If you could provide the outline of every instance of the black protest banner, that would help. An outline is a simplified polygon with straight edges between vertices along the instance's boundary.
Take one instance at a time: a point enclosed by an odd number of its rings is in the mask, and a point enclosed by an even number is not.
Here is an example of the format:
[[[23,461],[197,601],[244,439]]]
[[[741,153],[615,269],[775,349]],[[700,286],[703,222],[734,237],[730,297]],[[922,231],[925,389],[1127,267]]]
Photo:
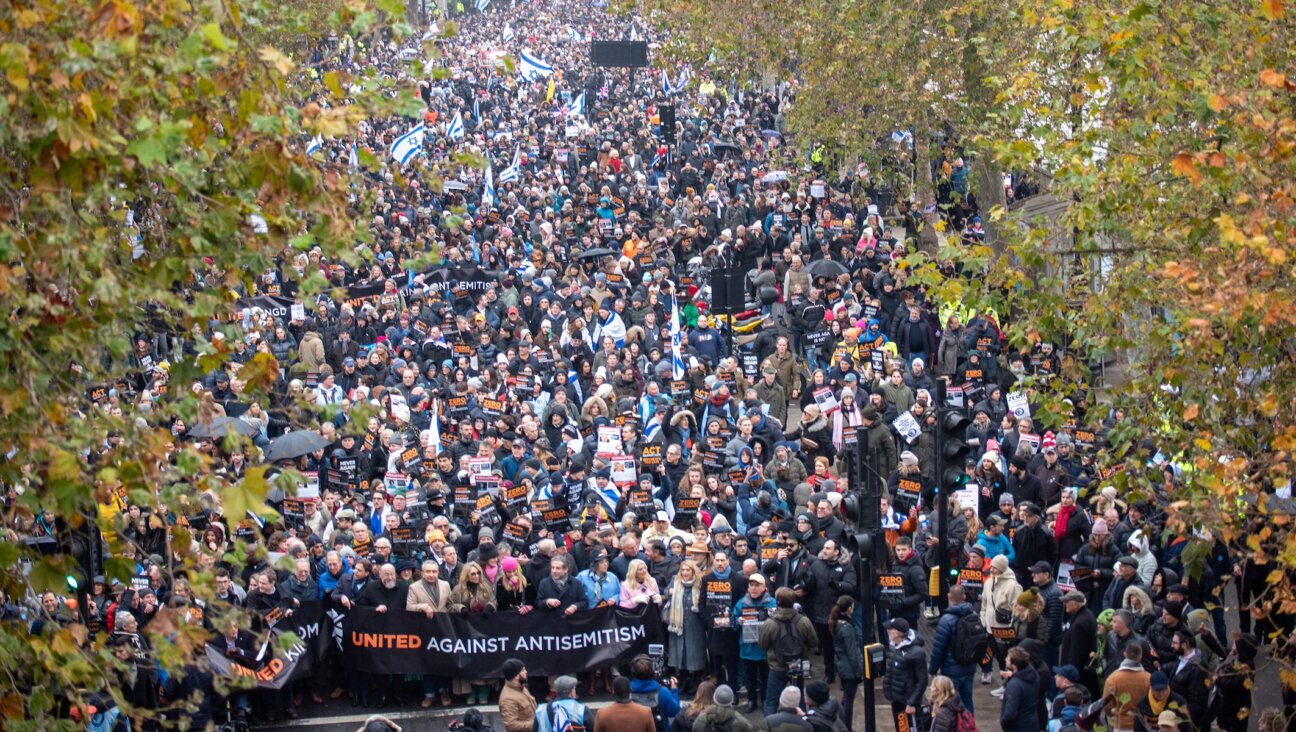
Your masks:
[[[521,618],[518,613],[468,614],[435,613],[431,619],[419,613],[389,612],[384,614],[358,607],[347,616],[342,657],[348,667],[370,673],[448,675],[463,678],[495,678],[506,659],[519,658],[533,676],[572,674],[627,661],[653,643],[663,642],[665,635],[658,608],[651,606],[632,611],[609,606],[565,616],[556,611],[536,610]]]
[[[236,677],[247,676],[255,678],[258,689],[280,689],[290,682],[306,676],[325,654],[332,635],[321,602],[303,602],[290,616],[279,621],[263,644],[259,646],[253,659],[231,661],[222,651],[224,641],[221,637],[207,643],[206,653],[213,674]],[[287,647],[280,647],[288,633],[295,637]]]
[[[236,302],[234,311],[228,314],[227,318],[230,322],[242,318],[243,309],[259,308],[275,319],[281,319],[287,322],[294,302],[291,298],[272,296],[256,296],[240,299]]]
[[[424,284],[435,290],[450,293],[457,297],[465,294],[483,292],[497,285],[498,274],[489,271],[476,268],[465,268],[439,267],[424,274]]]

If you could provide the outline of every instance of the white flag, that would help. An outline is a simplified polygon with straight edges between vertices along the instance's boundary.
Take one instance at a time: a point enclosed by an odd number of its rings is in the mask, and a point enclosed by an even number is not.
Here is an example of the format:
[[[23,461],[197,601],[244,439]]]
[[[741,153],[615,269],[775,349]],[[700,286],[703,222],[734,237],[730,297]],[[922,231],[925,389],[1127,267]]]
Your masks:
[[[309,156],[322,149],[323,140],[322,135],[318,134],[307,144],[306,153]]]
[[[582,91],[579,95],[574,98],[563,107],[562,113],[567,116],[580,115],[584,115],[585,93]]]
[[[462,115],[460,111],[456,111],[455,115],[448,126],[446,134],[452,140],[458,141],[464,137],[465,133],[464,123],[462,119]]]
[[[511,164],[503,170],[499,179],[500,184],[504,184],[517,181],[520,176],[520,148],[515,148],[515,152]]]
[[[529,50],[525,49],[520,52],[521,63],[519,67],[521,75],[529,80],[533,80],[540,77],[546,77],[553,73],[553,67],[547,62],[541,59]]]
[[[682,339],[678,301],[672,297],[671,336],[671,343],[673,374],[673,380],[683,380],[685,373],[685,369],[682,357]]]
[[[420,123],[399,138],[393,144],[390,151],[392,158],[404,165],[413,157],[423,153],[423,146],[425,129],[424,124]]]
[[[510,24],[506,23],[503,30],[503,41],[506,43],[510,42],[514,39],[516,34],[514,30]]]
[[[493,173],[493,165],[488,161],[484,183],[484,189],[482,199],[482,204],[483,208],[489,208],[495,204],[496,194]]]

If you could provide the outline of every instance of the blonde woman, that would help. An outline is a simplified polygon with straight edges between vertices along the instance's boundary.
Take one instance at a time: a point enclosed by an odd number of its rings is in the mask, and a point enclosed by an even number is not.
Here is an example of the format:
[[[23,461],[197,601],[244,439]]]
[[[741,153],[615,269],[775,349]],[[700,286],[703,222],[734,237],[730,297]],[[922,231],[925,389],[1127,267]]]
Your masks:
[[[662,603],[662,596],[655,579],[651,577],[645,562],[639,559],[635,559],[630,562],[627,568],[626,580],[622,583],[619,606],[628,609],[634,609],[642,605],[653,603],[658,604]]]
[[[464,565],[457,585],[452,591],[450,597],[450,612],[475,614],[496,611],[495,586],[488,581],[481,565],[475,562],[470,562]],[[466,679],[454,678],[454,693],[468,695],[467,704],[484,704],[488,702],[493,681],[489,680]]]
[[[704,608],[702,601],[703,591],[701,580],[702,572],[694,559],[686,559],[681,563],[676,576],[670,587],[669,596],[664,606],[664,616],[669,636],[667,666],[676,670],[683,682],[681,686],[685,694],[690,694],[696,686],[699,673],[707,667],[705,625],[702,612]]]
[[[938,675],[931,678],[928,686],[927,697],[933,718],[931,732],[956,732],[960,729],[959,719],[966,711],[950,677]]]

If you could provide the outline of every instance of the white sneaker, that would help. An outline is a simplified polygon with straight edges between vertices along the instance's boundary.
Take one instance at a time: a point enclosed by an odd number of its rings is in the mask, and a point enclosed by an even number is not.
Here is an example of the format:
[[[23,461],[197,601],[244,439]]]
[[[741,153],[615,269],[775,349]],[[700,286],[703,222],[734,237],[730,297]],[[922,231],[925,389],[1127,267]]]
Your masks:
[[[981,676],[981,684],[986,685],[990,684],[991,676],[990,672],[983,672]]]
[[[1001,699],[1004,695],[1005,689],[1002,687],[1001,687],[991,690],[990,694],[995,697]]]

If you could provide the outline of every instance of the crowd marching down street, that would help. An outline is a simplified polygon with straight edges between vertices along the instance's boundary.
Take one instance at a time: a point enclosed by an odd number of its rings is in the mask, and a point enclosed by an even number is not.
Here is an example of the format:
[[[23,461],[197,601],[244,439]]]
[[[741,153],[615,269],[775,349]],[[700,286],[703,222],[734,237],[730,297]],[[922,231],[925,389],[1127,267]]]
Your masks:
[[[591,65],[590,40],[656,40],[641,24],[588,1],[483,3],[451,9],[456,31],[405,45],[338,38],[319,44],[309,62],[313,78],[374,65],[424,106],[421,118],[368,119],[353,137],[301,141],[321,164],[350,166],[376,194],[362,267],[289,248],[209,333],[225,362],[196,383],[171,383],[169,365],[196,347],[176,334],[140,332],[132,346],[133,379],[89,396],[97,408],[138,416],[170,391],[193,390],[205,408],[196,423],[173,423],[174,440],[196,446],[235,481],[262,464],[304,475],[294,491],[272,482],[267,517],[230,515],[207,493],[161,510],[111,495],[100,504],[108,556],[135,563],[132,583],[95,577],[89,614],[124,663],[120,697],[135,708],[159,710],[195,691],[203,701],[184,718],[238,729],[311,713],[334,700],[364,709],[466,707],[465,730],[480,725],[479,706],[496,703],[505,731],[862,730],[864,685],[880,692],[898,732],[1089,730],[1248,730],[1257,660],[1285,651],[1293,617],[1248,609],[1265,596],[1269,565],[1236,561],[1233,546],[1166,519],[1164,495],[1132,500],[1110,484],[1094,457],[1124,415],[1093,405],[1037,423],[1035,388],[1086,366],[1089,357],[1046,342],[1014,348],[998,315],[934,301],[899,265],[939,215],[951,244],[985,238],[957,144],[930,150],[939,200],[922,203],[861,167],[842,177],[779,129],[796,84],[733,86],[689,65],[632,70]],[[886,561],[873,585],[861,580],[843,499],[852,489],[846,465],[861,444],[877,455]],[[209,633],[205,659],[181,675],[161,672],[149,627],[167,606]],[[936,489],[938,392],[967,414],[966,488],[953,496]],[[5,598],[3,617],[39,635],[73,620],[68,597]],[[239,372],[261,353],[271,356],[281,375],[270,400],[249,399]],[[713,272],[740,271],[745,305],[723,316]],[[955,577],[939,598],[937,518],[942,511]],[[136,729],[107,693],[93,713],[104,729]],[[347,297],[302,297],[296,283],[318,272]],[[412,62],[434,44],[449,75],[414,76]],[[39,516],[6,538],[48,536],[52,520]],[[913,159],[911,137],[880,141],[891,157]],[[885,668],[865,668],[865,645],[881,643]],[[219,288],[224,274],[198,262],[197,278]],[[1206,547],[1191,572],[1182,554],[1189,542]],[[451,161],[458,152],[484,157],[484,170]],[[189,527],[194,546],[174,546],[174,527]],[[288,651],[267,640],[289,631],[297,637]],[[947,261],[946,277],[978,276]],[[382,164],[359,171],[362,150]],[[1179,477],[1163,460],[1167,488]]]

